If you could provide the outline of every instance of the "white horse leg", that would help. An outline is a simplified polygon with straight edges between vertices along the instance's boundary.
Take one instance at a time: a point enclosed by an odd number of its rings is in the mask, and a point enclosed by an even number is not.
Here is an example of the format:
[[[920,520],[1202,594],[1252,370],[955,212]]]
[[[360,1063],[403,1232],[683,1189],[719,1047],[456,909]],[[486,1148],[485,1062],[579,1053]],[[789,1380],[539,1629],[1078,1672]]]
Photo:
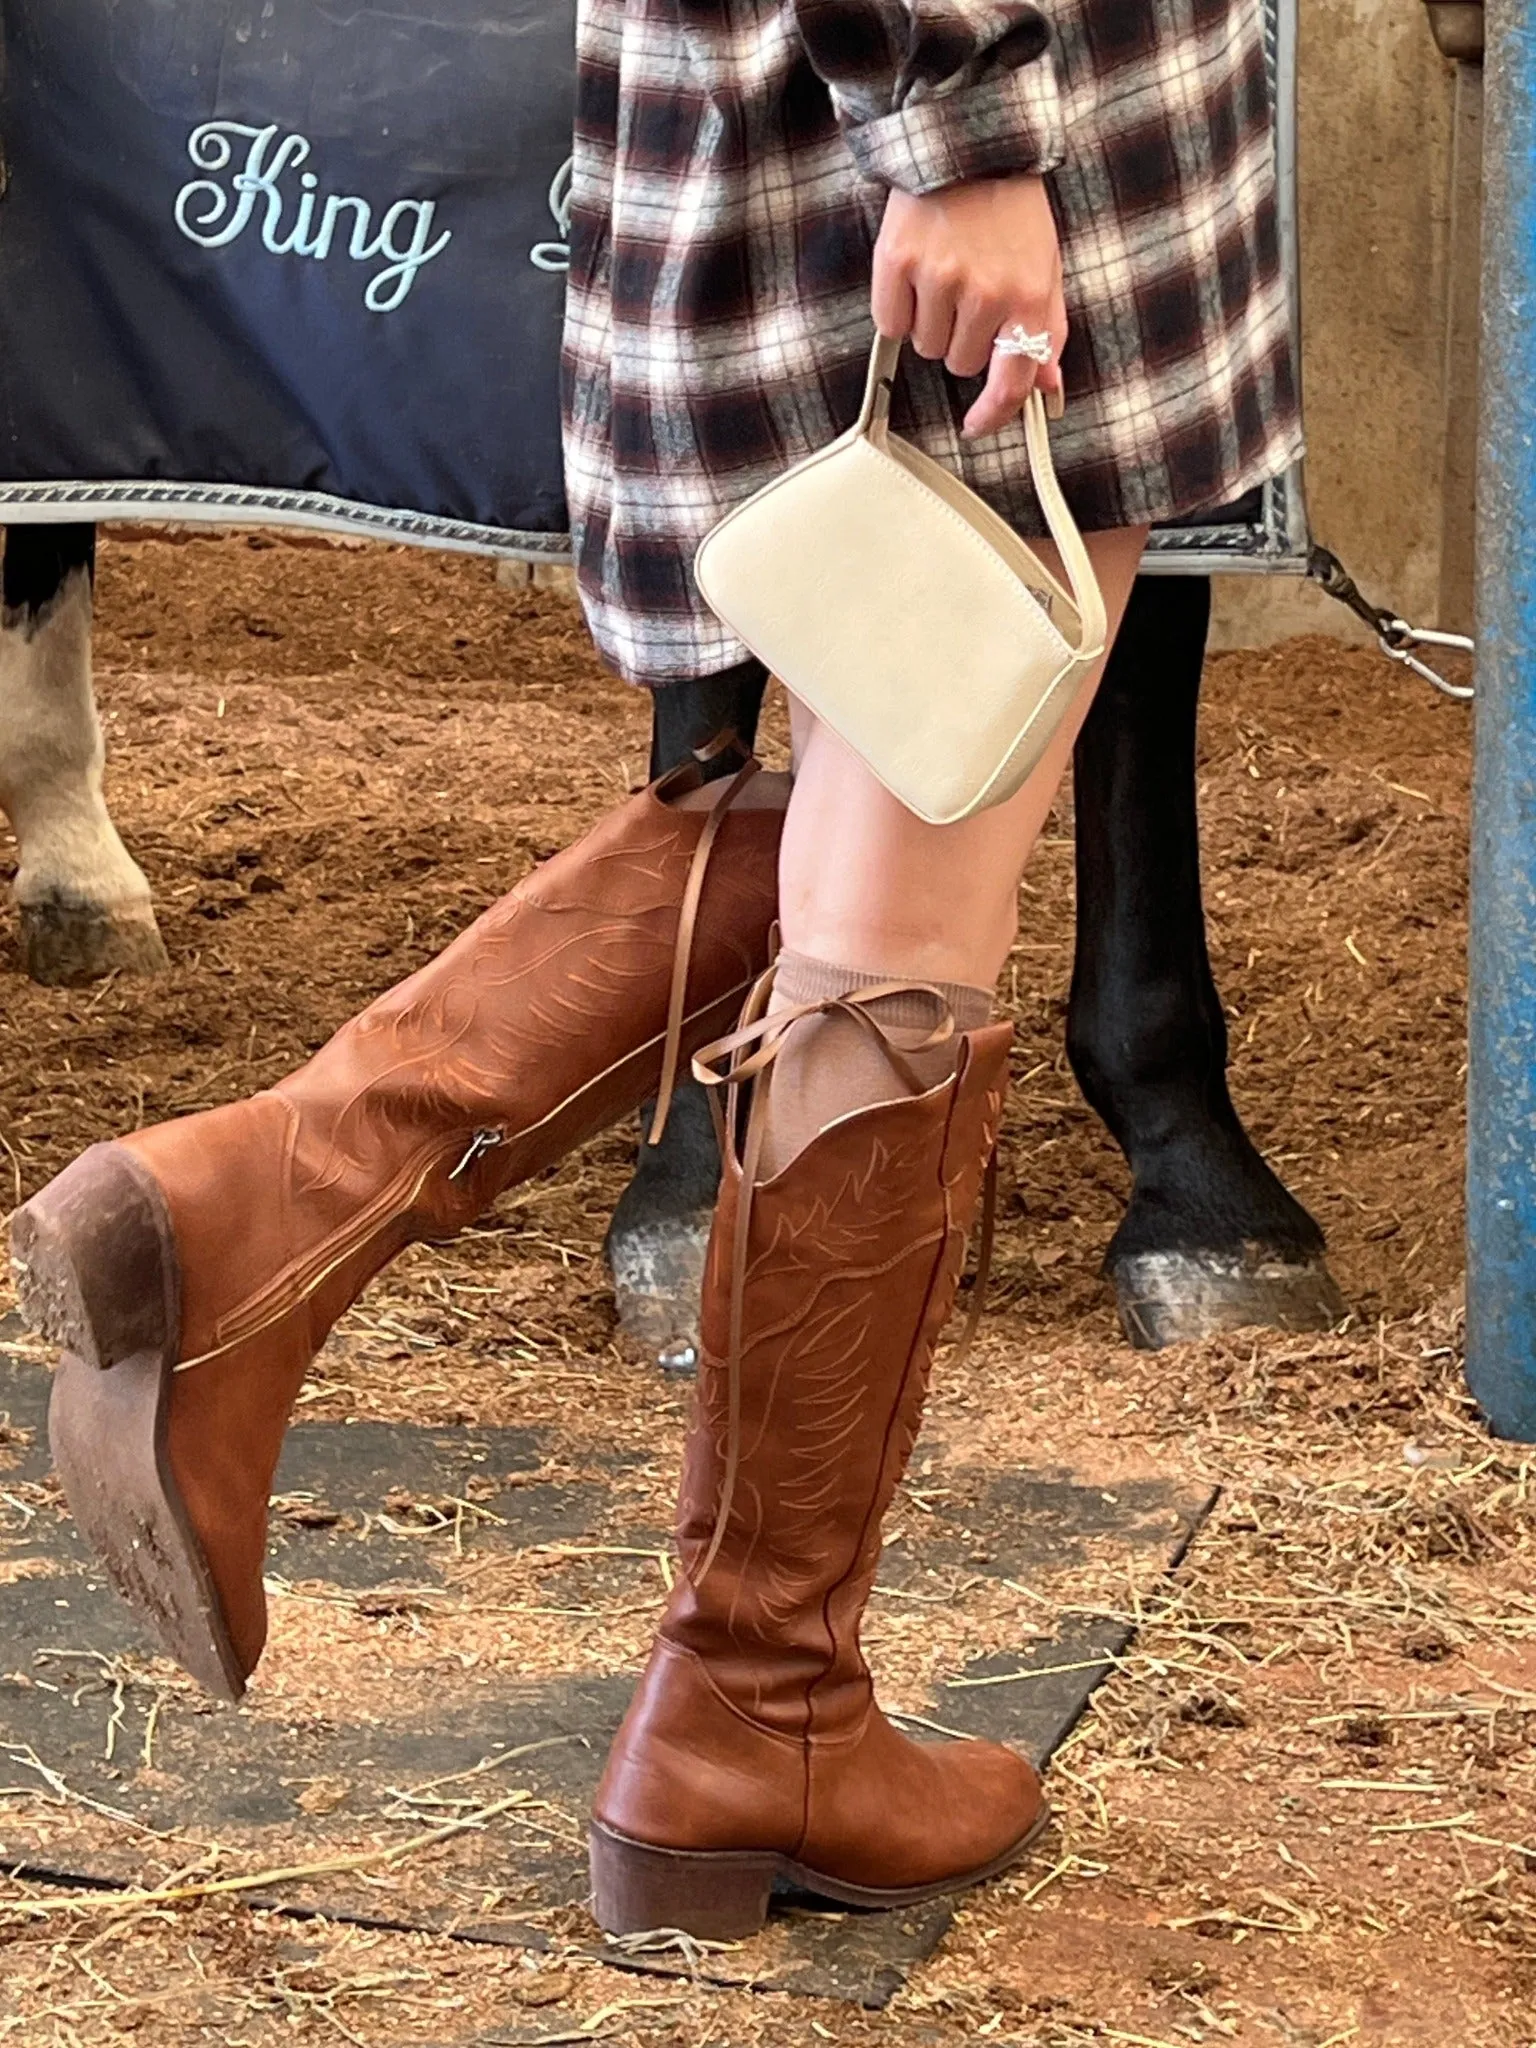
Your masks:
[[[91,659],[92,580],[90,528],[24,528],[11,531],[5,566],[5,605],[0,617],[0,803],[18,839],[18,868],[13,892],[20,914],[24,965],[31,978],[47,984],[80,984],[117,971],[152,975],[168,966],[146,878],[126,850],[109,816],[103,794],[104,746],[93,694]]]

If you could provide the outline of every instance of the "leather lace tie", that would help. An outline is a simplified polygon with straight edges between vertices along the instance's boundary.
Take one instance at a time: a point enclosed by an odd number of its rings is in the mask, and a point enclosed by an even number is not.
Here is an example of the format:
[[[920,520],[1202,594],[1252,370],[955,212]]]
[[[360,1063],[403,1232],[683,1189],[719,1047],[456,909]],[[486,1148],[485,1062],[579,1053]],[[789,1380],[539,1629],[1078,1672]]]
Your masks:
[[[681,904],[675,945],[663,1059],[648,1144],[658,1146],[664,1134],[677,1083],[686,1010],[687,985],[699,910],[710,860],[721,828],[729,810],[762,766],[755,756],[747,756],[711,810],[693,854]],[[695,752],[695,759],[702,768],[728,749],[740,750],[740,741],[732,730]],[[659,785],[662,791],[670,787],[671,777]],[[690,763],[679,774],[693,773]]]

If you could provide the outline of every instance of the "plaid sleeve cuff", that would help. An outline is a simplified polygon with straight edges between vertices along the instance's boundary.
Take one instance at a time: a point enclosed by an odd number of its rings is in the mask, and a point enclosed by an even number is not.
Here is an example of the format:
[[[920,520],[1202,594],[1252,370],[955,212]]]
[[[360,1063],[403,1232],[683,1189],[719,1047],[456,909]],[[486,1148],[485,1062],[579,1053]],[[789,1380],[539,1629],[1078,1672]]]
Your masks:
[[[929,95],[900,109],[849,127],[845,133],[857,165],[865,177],[918,197],[962,182],[1024,173],[1043,174],[1062,166],[1066,157],[1063,117],[1054,65],[1049,50],[1041,58],[953,92]]]

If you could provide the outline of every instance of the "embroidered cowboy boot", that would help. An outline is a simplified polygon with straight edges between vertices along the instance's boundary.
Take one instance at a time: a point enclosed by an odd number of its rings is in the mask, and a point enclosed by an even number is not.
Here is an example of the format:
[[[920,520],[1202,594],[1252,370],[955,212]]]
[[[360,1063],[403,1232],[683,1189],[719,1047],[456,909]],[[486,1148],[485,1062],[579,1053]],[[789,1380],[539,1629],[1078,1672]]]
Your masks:
[[[776,1878],[852,1906],[909,1904],[1005,1869],[1045,1823],[1037,1774],[1013,1751],[981,1742],[915,1743],[898,1733],[878,1709],[858,1633],[881,1551],[881,1525],[918,1433],[934,1348],[954,1303],[967,1233],[996,1139],[1011,1030],[998,1025],[961,1036],[955,1077],[925,1092],[835,1119],[771,1179],[755,1180],[752,1108],[740,1161],[734,1105],[726,1117],[725,1172],[703,1303],[703,1366],[682,1491],[678,1540],[685,1568],[595,1799],[591,1846],[596,1918],[612,1934],[672,1926],[701,1938],[736,1939],[761,1927]],[[774,1020],[754,1028],[767,1050]],[[739,1052],[753,1031],[723,1042]]]
[[[677,1059],[729,1022],[767,958],[787,778],[759,775],[750,761],[731,780],[704,788],[691,765],[623,804],[581,841],[535,871],[433,961],[341,1029],[309,1063],[269,1092],[90,1149],[15,1214],[11,1241],[23,1310],[62,1350],[49,1413],[53,1453],[71,1509],[122,1592],[157,1629],[170,1653],[212,1693],[238,1699],[266,1641],[263,1571],[269,1490],[295,1398],[325,1335],[373,1277],[409,1242],[451,1235],[481,1215],[499,1195],[668,1087]]]

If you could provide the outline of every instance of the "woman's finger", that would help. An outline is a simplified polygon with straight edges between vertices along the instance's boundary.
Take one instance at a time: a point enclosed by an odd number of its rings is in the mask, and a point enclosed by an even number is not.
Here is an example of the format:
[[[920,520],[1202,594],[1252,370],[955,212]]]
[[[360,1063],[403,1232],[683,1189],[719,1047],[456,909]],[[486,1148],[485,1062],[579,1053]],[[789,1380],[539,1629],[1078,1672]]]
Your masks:
[[[910,333],[916,309],[916,299],[905,266],[890,255],[882,237],[875,250],[872,283],[871,309],[876,327],[881,334],[891,339],[903,338]]]
[[[926,267],[914,277],[916,305],[912,329],[913,344],[919,354],[931,360],[943,360],[949,352],[959,294],[958,280],[947,271]]]
[[[1047,304],[1033,308],[1032,316],[1005,319],[999,330],[1006,335],[1018,324],[1029,334],[1046,334],[1051,342],[1051,362],[1038,366],[1028,358],[993,351],[987,383],[968,413],[962,431],[970,439],[999,431],[1021,410],[1037,380],[1042,391],[1060,392],[1063,388],[1060,360],[1067,339],[1068,329],[1059,265]]]
[[[955,376],[969,378],[983,375],[990,367],[993,341],[998,331],[1004,308],[999,299],[977,295],[963,297],[958,306],[948,353],[945,359],[947,369]]]
[[[974,438],[998,431],[1021,411],[1035,383],[1038,366],[1027,357],[1001,353],[993,350],[986,385],[967,415],[963,428],[966,438]]]

